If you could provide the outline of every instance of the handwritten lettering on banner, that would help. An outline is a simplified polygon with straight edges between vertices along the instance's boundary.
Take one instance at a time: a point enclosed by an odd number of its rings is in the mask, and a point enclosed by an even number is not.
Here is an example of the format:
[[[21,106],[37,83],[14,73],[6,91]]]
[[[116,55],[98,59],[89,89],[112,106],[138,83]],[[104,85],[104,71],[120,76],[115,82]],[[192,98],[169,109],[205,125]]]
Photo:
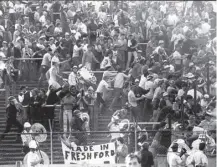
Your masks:
[[[66,146],[62,141],[62,148],[64,160],[65,164],[80,164],[84,163],[91,164],[105,164],[103,163],[115,164],[115,147],[114,143],[109,143],[98,145],[83,146],[79,146],[70,148]]]

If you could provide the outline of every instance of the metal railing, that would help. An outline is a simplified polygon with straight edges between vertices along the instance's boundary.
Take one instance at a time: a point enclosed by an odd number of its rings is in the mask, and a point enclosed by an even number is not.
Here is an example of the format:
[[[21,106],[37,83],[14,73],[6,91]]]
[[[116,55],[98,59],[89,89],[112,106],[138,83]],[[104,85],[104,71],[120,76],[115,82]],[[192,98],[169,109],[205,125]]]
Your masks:
[[[50,156],[50,163],[53,164],[53,160],[58,157],[57,156],[62,155],[61,152],[62,152],[61,141],[60,137],[64,134],[68,134],[72,136],[75,136],[80,139],[87,140],[86,144],[79,145],[77,146],[88,145],[105,144],[111,142],[115,142],[115,140],[111,141],[108,135],[118,134],[122,134],[126,145],[128,147],[129,153],[133,152],[138,151],[137,147],[139,146],[137,140],[140,140],[140,134],[147,134],[147,136],[152,136],[153,132],[157,133],[161,131],[157,130],[150,130],[142,131],[138,130],[120,131],[93,131],[87,132],[83,131],[73,132],[55,132],[51,129],[49,133],[25,133],[27,136],[27,134],[31,134],[32,136],[36,136],[40,134],[47,134],[48,136],[46,141],[42,143],[39,143],[39,150],[46,151],[44,152],[48,151]],[[147,137],[149,138],[145,141],[150,143],[150,150],[154,151],[158,151],[154,153],[154,157],[157,157],[158,155],[162,155],[166,156],[166,154],[171,143],[168,143],[168,147],[164,146],[160,144],[156,145],[153,145],[155,139],[156,140],[161,140],[158,138],[153,139],[152,137]],[[5,135],[9,136],[14,136],[21,133],[11,133]],[[167,132],[171,132],[171,135],[176,134],[176,131],[166,130],[164,131]],[[3,154],[6,154],[8,148],[4,149],[3,150],[3,146],[0,150],[5,152]],[[11,158],[12,162],[14,157],[11,157],[9,152],[8,156],[9,160]],[[206,155],[207,155],[211,156],[210,152],[205,151]],[[16,144],[12,143],[9,145],[13,148]],[[20,149],[22,146],[22,144],[20,144]],[[2,161],[4,161],[4,157],[3,156]],[[51,139],[49,143],[48,139]],[[4,144],[4,141],[2,141],[2,144]],[[59,154],[57,155],[56,153],[59,152]],[[16,145],[16,149],[18,149]],[[0,152],[1,155],[2,153],[3,152]],[[54,151],[55,153],[56,155],[54,155]],[[163,150],[158,150],[161,149]],[[216,155],[211,155],[214,156]]]

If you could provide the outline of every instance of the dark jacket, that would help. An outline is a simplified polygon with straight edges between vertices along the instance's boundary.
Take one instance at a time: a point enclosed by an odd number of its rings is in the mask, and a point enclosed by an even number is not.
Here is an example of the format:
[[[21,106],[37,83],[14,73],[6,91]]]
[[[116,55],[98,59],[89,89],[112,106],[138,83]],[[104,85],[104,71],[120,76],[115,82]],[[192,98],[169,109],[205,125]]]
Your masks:
[[[22,104],[24,106],[29,105],[31,100],[30,96],[30,92],[28,90],[26,93],[25,91],[24,98]]]
[[[7,118],[10,119],[12,119],[16,120],[18,110],[16,109],[15,105],[13,105],[9,104],[6,109]]]
[[[149,149],[143,149],[141,152],[141,167],[150,167],[155,164],[154,163],[154,162],[152,153],[149,151],[147,150]]]

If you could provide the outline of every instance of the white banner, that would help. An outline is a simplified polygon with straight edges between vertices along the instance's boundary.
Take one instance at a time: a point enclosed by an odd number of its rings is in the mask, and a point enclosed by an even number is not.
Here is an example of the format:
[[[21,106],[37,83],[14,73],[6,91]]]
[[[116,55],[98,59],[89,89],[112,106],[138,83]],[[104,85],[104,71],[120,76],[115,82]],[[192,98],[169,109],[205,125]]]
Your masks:
[[[70,148],[66,146],[62,141],[62,148],[64,160],[65,164],[84,164],[82,163],[89,164],[105,164],[103,163],[111,164],[115,164],[115,144],[113,143],[109,143],[98,145],[82,146],[72,147]]]

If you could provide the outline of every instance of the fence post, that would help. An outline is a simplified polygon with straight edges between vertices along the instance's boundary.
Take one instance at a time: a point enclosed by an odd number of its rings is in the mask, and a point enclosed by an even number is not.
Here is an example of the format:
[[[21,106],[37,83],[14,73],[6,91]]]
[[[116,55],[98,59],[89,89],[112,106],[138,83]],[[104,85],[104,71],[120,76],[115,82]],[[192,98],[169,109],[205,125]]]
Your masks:
[[[210,94],[210,86],[209,73],[209,61],[207,64],[207,94]]]
[[[137,150],[137,130],[138,122],[136,118],[135,123],[135,127],[134,131],[135,139],[135,153]]]
[[[97,102],[93,102],[95,103],[93,106],[93,127],[94,131],[97,131],[98,129],[98,120],[99,108],[96,103]]]
[[[183,128],[183,131],[185,129],[184,124],[184,107],[183,100],[184,102],[184,97],[182,95],[181,100],[181,120]]]
[[[196,79],[193,84],[194,84],[194,109],[193,109],[194,111],[195,117],[196,115],[197,110],[196,112],[197,109],[197,79]]]
[[[5,93],[5,106],[7,106],[8,102],[8,98],[10,95],[10,87],[8,85],[6,75],[4,77]]]
[[[51,164],[53,164],[53,137],[52,130],[51,121],[49,118],[48,122],[49,121],[50,135],[50,145],[51,159]]]
[[[172,140],[171,142],[172,138],[172,125],[171,114],[169,114],[168,117],[168,121],[170,133],[170,139],[169,140],[171,145]]]

